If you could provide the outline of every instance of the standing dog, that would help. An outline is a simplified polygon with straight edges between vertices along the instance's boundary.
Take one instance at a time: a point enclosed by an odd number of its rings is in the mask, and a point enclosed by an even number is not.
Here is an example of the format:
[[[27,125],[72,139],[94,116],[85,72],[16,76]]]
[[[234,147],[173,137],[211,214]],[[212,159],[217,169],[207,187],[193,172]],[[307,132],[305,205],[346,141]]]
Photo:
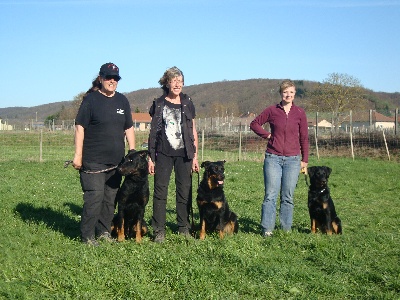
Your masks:
[[[308,174],[310,179],[310,183],[308,195],[308,205],[311,222],[311,232],[315,233],[318,228],[323,233],[330,235],[334,233],[337,234],[341,234],[342,232],[341,220],[337,215],[333,201],[330,195],[330,191],[328,185],[328,179],[332,169],[325,166],[314,166],[308,168]]]
[[[226,232],[228,234],[238,233],[238,223],[236,214],[230,210],[224,192],[223,187],[225,175],[224,174],[224,165],[225,161],[219,161],[215,162],[205,161],[200,166],[205,168],[203,178],[198,188],[197,203],[200,216],[200,239],[205,240],[206,231],[211,231],[218,230],[221,240]]]
[[[143,235],[147,233],[148,229],[144,217],[145,208],[148,202],[149,198],[148,165],[147,159],[148,155],[148,150],[142,151],[130,151],[125,157],[122,163],[117,169],[119,173],[125,177],[125,178],[118,192],[115,200],[118,205],[118,212],[113,221],[113,235],[117,237],[118,241],[124,241],[126,236],[128,238],[135,236],[136,242],[140,243]]]

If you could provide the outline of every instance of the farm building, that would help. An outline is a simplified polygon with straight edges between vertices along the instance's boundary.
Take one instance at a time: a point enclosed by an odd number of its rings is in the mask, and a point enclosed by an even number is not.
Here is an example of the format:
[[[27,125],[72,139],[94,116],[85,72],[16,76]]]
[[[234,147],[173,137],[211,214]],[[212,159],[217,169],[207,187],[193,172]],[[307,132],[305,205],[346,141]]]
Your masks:
[[[144,131],[150,127],[151,119],[149,113],[132,113],[132,118],[134,125],[135,130],[142,131]]]
[[[374,110],[369,111],[361,111],[353,112],[350,118],[350,113],[342,119],[341,126],[343,128],[347,128],[351,126],[355,129],[366,129],[368,128],[376,130],[377,129],[394,129],[395,125],[395,117],[388,117],[382,114],[377,112]]]

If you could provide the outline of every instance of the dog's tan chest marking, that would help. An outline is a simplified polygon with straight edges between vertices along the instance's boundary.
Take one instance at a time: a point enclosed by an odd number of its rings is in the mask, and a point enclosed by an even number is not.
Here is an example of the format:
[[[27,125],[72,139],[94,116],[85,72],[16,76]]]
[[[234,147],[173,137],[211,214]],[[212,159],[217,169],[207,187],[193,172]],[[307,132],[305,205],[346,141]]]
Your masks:
[[[215,205],[217,208],[217,209],[221,209],[223,205],[223,202],[221,201],[217,201],[219,202],[212,202],[214,206]]]
[[[214,189],[218,186],[215,182],[215,181],[214,177],[216,176],[209,176],[207,180],[207,183],[210,190]]]

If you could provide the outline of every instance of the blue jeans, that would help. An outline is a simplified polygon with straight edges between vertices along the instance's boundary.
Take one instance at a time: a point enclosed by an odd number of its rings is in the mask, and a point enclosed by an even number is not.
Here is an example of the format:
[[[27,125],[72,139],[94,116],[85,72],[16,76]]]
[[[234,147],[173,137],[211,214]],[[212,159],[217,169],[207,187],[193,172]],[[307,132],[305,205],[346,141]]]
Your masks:
[[[261,210],[261,226],[263,232],[272,232],[275,226],[276,214],[276,202],[279,191],[280,193],[280,212],[279,210],[280,228],[286,231],[290,231],[292,226],[294,202],[293,198],[301,167],[300,155],[296,156],[280,156],[268,153],[266,153],[264,163],[264,175],[265,195]]]

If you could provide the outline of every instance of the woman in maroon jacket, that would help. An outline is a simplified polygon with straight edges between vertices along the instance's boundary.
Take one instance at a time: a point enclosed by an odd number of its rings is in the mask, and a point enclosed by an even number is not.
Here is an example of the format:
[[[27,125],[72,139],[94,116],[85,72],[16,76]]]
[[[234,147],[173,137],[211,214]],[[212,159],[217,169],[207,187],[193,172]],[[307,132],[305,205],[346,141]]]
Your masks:
[[[290,231],[292,226],[294,202],[293,197],[300,170],[307,167],[309,146],[308,143],[308,126],[305,111],[293,103],[296,91],[294,82],[285,79],[280,86],[281,103],[267,107],[264,111],[251,122],[250,127],[256,134],[268,141],[264,163],[264,175],[265,195],[261,210],[261,218],[262,236],[267,237],[272,236],[272,232],[275,226],[276,212],[276,201],[279,192],[280,194],[280,207],[279,216],[281,229],[285,231]],[[261,126],[268,122],[270,126],[270,132],[266,130]]]

